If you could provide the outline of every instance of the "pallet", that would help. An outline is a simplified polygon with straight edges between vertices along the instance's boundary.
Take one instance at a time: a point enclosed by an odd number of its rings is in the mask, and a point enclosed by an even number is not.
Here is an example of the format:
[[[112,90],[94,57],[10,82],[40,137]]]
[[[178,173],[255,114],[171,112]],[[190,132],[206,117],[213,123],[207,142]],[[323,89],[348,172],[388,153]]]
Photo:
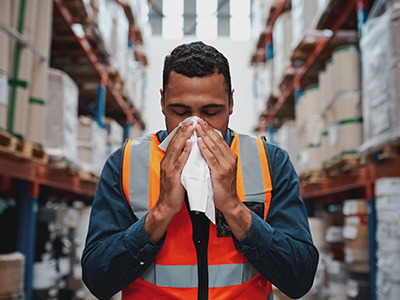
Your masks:
[[[17,146],[18,140],[17,138],[6,132],[2,130],[0,130],[0,151],[11,153],[15,152]]]
[[[352,170],[357,169],[360,165],[360,155],[345,155],[328,163],[324,168],[327,177],[333,177]]]
[[[299,175],[299,178],[300,182],[302,185],[317,184],[321,183],[321,182],[325,177],[324,172],[320,171],[311,171]]]
[[[364,165],[368,163],[377,162],[399,158],[400,156],[400,139],[399,139],[382,146],[381,147],[380,149],[368,154],[363,156],[361,159],[361,164]]]
[[[44,165],[48,163],[49,157],[47,153],[40,147],[30,142],[23,142],[19,141],[16,148],[15,155],[25,158],[40,164],[44,164]]]
[[[81,180],[84,181],[95,183],[97,184],[99,179],[99,177],[93,174],[88,171],[86,171],[80,170],[78,175]]]

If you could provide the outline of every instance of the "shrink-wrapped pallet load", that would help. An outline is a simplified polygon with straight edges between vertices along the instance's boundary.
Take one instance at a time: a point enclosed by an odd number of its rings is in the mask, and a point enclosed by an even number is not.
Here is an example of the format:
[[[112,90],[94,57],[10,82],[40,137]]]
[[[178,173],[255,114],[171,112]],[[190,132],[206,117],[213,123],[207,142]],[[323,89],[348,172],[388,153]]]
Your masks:
[[[299,129],[299,168],[303,174],[320,170],[321,166],[321,137],[323,126],[322,120],[320,114],[320,90],[318,85],[312,85],[307,88],[300,99],[296,104],[296,123]]]
[[[338,98],[342,93],[350,91],[359,91],[361,87],[360,76],[360,60],[359,53],[358,49],[354,46],[343,46],[334,50],[332,54],[333,66],[333,76],[332,80],[333,86],[333,95]]]
[[[345,216],[345,224],[343,230],[343,236],[345,239],[345,261],[349,266],[349,270],[358,273],[369,273],[369,254],[368,231],[368,207],[366,199],[350,199],[344,201],[343,212]]]
[[[311,29],[313,20],[317,11],[318,5],[317,1],[313,0],[291,0],[292,22],[292,48],[294,49],[301,42],[305,35],[307,31]]]
[[[105,130],[106,130],[107,134],[106,140],[107,142],[107,146],[106,155],[108,156],[116,150],[121,147],[124,141],[124,128],[116,121],[110,118],[104,118],[103,122]]]
[[[106,146],[107,133],[104,128],[100,128],[96,122],[90,117],[83,116],[79,116],[78,131],[78,142],[77,140],[78,153],[79,165],[82,171],[88,172],[97,176],[100,176],[102,169],[107,158],[107,144]]]
[[[22,140],[26,137],[27,129],[27,124],[29,109],[29,91],[31,83],[32,73],[33,53],[31,49],[23,45],[16,40],[12,40],[9,55],[9,98],[8,107],[7,130],[17,137]],[[27,40],[33,43],[35,38],[36,23],[38,4],[37,0],[26,1],[20,0],[12,1],[11,27],[21,34]]]
[[[0,30],[0,129],[7,129],[8,102],[8,81],[9,59],[10,37],[5,32]],[[11,0],[4,0],[0,2],[0,22],[6,26],[10,26],[11,16]]]
[[[400,4],[396,4],[380,17],[369,19],[363,28],[363,35],[361,41],[362,63],[363,96],[364,142],[360,148],[361,154],[366,155],[380,150],[387,144],[400,139],[400,26]]]
[[[362,117],[361,98],[357,91],[356,93],[343,94],[340,98],[336,99],[334,104],[335,110],[339,119],[337,120],[338,128],[338,157],[344,157],[350,155],[359,155],[358,149],[362,143],[363,139],[362,128]]]
[[[400,177],[379,178],[375,183],[375,187],[377,222],[377,231],[376,235],[377,243],[377,292],[377,300],[393,300],[397,299],[400,293],[400,195]]]
[[[44,144],[45,132],[45,126],[46,106],[48,95],[48,75],[49,61],[35,54],[34,54],[33,58],[32,77],[29,100],[28,116],[26,140],[41,146]],[[40,0],[38,3],[38,13],[36,23],[36,32],[34,42],[36,46],[44,55],[49,56],[51,42],[52,22],[53,8],[52,10],[53,0]]]
[[[278,134],[279,138],[278,145],[287,151],[295,169],[298,173],[300,172],[298,162],[298,128],[294,120],[286,121],[279,130]]]
[[[286,11],[279,16],[276,21],[273,30],[272,36],[273,40],[274,74],[274,86],[278,87],[281,82],[286,71],[290,64],[290,58],[292,38],[292,20],[290,11]]]
[[[50,155],[50,163],[61,166],[65,166],[77,168],[77,145],[78,101],[79,93],[77,85],[68,74],[60,70],[50,68],[48,76],[49,77],[48,88],[48,102],[46,114],[45,148],[46,152]]]

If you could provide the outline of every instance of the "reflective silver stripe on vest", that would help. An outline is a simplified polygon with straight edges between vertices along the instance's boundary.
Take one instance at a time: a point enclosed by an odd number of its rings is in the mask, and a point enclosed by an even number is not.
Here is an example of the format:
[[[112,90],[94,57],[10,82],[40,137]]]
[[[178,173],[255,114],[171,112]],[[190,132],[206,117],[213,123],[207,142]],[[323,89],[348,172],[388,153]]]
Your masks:
[[[245,155],[240,155],[241,164],[242,168],[242,173],[244,189],[246,197],[246,201],[257,202],[265,203],[265,192],[263,179],[263,175],[261,167],[260,157],[258,149],[257,139],[252,136],[243,134],[239,134],[239,147],[240,153],[245,153]]]
[[[133,140],[131,148],[130,165],[129,195],[130,204],[134,213],[138,219],[142,218],[149,210],[149,194],[150,150],[152,135],[148,135],[143,137]]]
[[[153,284],[160,287],[187,288],[193,288],[198,287],[198,278],[197,265],[159,265],[152,262],[141,275],[140,278]],[[209,288],[228,287],[226,286],[240,285],[254,277],[259,272],[247,261],[243,264],[235,264],[213,265],[208,266],[209,274]]]

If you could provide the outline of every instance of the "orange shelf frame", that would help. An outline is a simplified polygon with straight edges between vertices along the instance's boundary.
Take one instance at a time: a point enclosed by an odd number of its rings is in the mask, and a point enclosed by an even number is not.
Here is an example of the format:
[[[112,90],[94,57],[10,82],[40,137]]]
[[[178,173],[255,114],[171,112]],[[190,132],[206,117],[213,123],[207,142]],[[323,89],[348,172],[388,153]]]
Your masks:
[[[47,186],[79,195],[88,196],[94,196],[97,187],[97,183],[82,180],[79,176],[69,174],[62,170],[54,169],[46,165],[42,165],[29,160],[16,157],[11,154],[0,152],[0,176],[5,176],[3,177],[29,181],[34,186],[38,187],[39,185]]]
[[[100,63],[89,42],[85,36],[78,36],[74,31],[72,26],[74,25],[73,17],[68,9],[63,2],[63,0],[54,0],[55,7],[63,19],[73,35],[87,56],[100,78],[100,82],[106,85],[107,88],[126,116],[127,123],[134,124],[143,129],[141,124],[133,115],[131,109],[130,109],[120,93],[115,87],[113,82],[109,79],[107,71],[104,66]]]
[[[337,30],[343,25],[355,8],[359,9],[367,7],[366,0],[349,0],[344,5],[342,12],[338,16],[329,29],[332,31],[332,35],[328,36],[321,36],[316,43],[316,46],[313,51],[305,62],[300,68],[296,69],[293,79],[289,83],[286,88],[281,94],[272,109],[266,112],[266,116],[265,121],[260,124],[259,128],[265,128],[269,125],[273,125],[273,120],[287,100],[296,88],[301,88],[301,81],[324,50],[334,37]],[[272,31],[272,27],[267,29],[270,34]],[[279,4],[283,6],[285,1],[283,1]],[[277,9],[276,13],[281,13]],[[273,17],[277,19],[278,15]]]

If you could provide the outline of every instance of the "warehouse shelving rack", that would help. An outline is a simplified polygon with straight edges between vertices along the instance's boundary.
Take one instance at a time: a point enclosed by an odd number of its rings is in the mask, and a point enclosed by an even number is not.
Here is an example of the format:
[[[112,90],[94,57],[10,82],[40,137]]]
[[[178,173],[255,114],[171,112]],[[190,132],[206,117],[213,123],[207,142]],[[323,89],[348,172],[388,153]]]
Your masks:
[[[363,159],[357,168],[330,177],[318,178],[313,182],[300,182],[300,191],[308,212],[311,216],[316,205],[342,204],[343,199],[366,198],[371,211],[369,216],[370,240],[370,285],[371,289],[370,300],[376,299],[375,289],[376,261],[375,255],[376,243],[374,233],[376,229],[376,221],[374,213],[375,181],[380,178],[400,176],[400,157],[396,155],[386,157],[377,155],[373,155]],[[274,131],[274,127],[281,124],[279,119],[287,116],[280,113],[285,104],[291,103],[302,94],[303,85],[310,82],[310,73],[314,73],[320,66],[319,62],[329,56],[329,46],[335,38],[335,34],[343,27],[357,27],[359,39],[362,34],[361,28],[367,19],[370,4],[374,3],[372,14],[381,9],[384,4],[383,0],[370,1],[366,0],[331,0],[325,11],[321,16],[316,28],[322,31],[313,48],[300,66],[294,70],[294,74],[289,78],[275,102],[269,105],[268,109],[261,114],[256,132]],[[256,65],[264,61],[272,60],[272,31],[275,21],[287,5],[288,0],[281,0],[271,13],[267,26],[260,36],[255,54],[252,59],[252,63]]]
[[[14,151],[15,147],[9,145],[22,142],[2,131],[1,135],[3,148],[0,145],[0,191],[5,195],[11,195],[16,198],[18,209],[18,224],[16,242],[16,250],[24,254],[25,258],[24,281],[24,287],[25,299],[30,300],[33,296],[32,292],[33,270],[36,233],[36,222],[39,202],[50,194],[60,196],[70,202],[74,201],[91,202],[95,194],[98,180],[96,176],[82,177],[76,170],[52,167],[46,164],[47,160],[35,160]],[[66,38],[61,54],[72,55],[76,54],[88,62],[85,66],[88,73],[82,77],[89,80],[98,82],[98,87],[95,94],[91,95],[80,96],[79,103],[79,109],[81,113],[91,113],[95,118],[99,126],[103,127],[102,117],[106,115],[118,121],[125,129],[125,136],[129,137],[129,128],[133,125],[141,129],[146,128],[139,112],[133,105],[128,103],[118,87],[118,83],[110,75],[103,61],[102,53],[95,49],[93,44],[81,30],[77,30],[77,18],[67,5],[72,1],[64,0],[53,0],[53,22],[58,22],[55,30],[65,29],[68,34],[60,37],[56,31],[52,38]],[[54,52],[49,58],[17,32],[11,28],[0,24],[1,29],[24,46],[32,49],[35,54],[51,62],[54,57]],[[128,18],[131,30],[137,30],[132,24],[132,16],[127,5],[116,1],[123,6]],[[139,52],[135,55],[141,64],[146,65],[147,59],[143,53]]]

